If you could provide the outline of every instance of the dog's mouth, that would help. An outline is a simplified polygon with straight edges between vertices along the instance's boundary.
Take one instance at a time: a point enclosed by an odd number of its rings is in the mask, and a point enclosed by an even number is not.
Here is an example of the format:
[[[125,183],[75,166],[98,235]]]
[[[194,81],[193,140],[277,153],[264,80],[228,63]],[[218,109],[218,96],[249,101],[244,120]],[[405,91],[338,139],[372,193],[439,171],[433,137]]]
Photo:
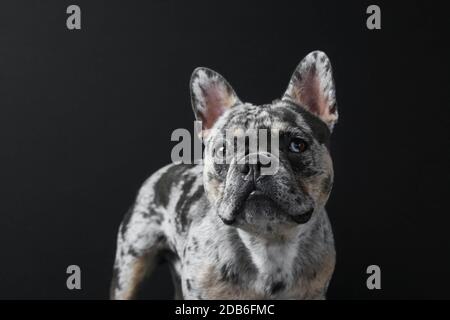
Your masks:
[[[266,194],[261,191],[257,190],[252,190],[248,195],[246,200],[244,201],[257,201],[262,199],[272,201]]]
[[[253,189],[255,190],[250,191],[244,201],[238,207],[240,211],[244,208],[246,204],[251,203],[255,204],[256,203],[258,207],[263,208],[272,208],[276,212],[281,214],[279,215],[287,216],[288,220],[294,222],[298,224],[304,224],[308,222],[311,218],[315,209],[313,208],[303,213],[299,214],[291,214],[281,207],[282,206],[269,195],[257,189]]]
[[[299,224],[304,224],[308,222],[311,218],[313,214],[314,210],[315,209],[311,209],[306,212],[302,214],[298,215],[289,215],[290,218],[294,221]]]
[[[250,203],[256,204],[261,207],[262,206],[268,206],[272,207],[276,210],[278,211],[282,211],[282,209],[278,203],[268,195],[265,193],[259,190],[256,189],[250,192],[249,192],[243,203],[242,207]]]

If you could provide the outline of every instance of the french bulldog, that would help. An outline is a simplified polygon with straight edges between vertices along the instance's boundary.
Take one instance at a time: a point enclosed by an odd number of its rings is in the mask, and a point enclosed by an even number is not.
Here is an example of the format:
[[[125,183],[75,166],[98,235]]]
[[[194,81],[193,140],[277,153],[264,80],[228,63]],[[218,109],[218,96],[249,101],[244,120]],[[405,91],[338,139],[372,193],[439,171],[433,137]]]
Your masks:
[[[265,105],[256,105],[242,102],[228,82],[219,74],[207,68],[198,68],[193,72],[190,83],[192,105],[196,118],[203,123],[204,155],[202,164],[171,164],[157,171],[143,184],[132,207],[126,215],[119,228],[111,292],[111,299],[136,299],[139,286],[159,261],[167,261],[171,269],[176,299],[324,299],[335,265],[335,250],[332,230],[325,208],[333,183],[333,167],[329,149],[330,135],[338,118],[334,81],[330,62],[326,54],[320,51],[314,51],[307,55],[297,67],[282,98]],[[215,152],[219,149],[223,152],[224,132],[244,132],[257,129],[277,130],[278,134],[277,170],[274,174],[261,174],[262,162],[258,160],[254,163],[232,160],[225,163],[215,163]]]

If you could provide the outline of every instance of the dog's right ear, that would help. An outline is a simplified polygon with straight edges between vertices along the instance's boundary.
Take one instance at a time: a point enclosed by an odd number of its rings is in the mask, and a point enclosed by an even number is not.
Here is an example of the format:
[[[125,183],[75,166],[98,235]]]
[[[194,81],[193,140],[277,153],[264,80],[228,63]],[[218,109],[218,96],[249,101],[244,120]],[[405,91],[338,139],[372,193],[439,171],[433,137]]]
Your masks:
[[[195,69],[191,77],[190,85],[192,106],[197,120],[202,120],[203,130],[208,130],[213,126],[216,121],[224,112],[240,102],[240,101],[232,87],[221,75],[214,71],[207,68],[202,67]]]
[[[290,101],[305,109],[313,114],[326,123],[331,131],[338,119],[338,115],[335,91],[335,86],[332,74],[331,64],[326,54],[320,51],[315,51],[310,53],[300,62],[291,78],[289,85],[282,99]]]

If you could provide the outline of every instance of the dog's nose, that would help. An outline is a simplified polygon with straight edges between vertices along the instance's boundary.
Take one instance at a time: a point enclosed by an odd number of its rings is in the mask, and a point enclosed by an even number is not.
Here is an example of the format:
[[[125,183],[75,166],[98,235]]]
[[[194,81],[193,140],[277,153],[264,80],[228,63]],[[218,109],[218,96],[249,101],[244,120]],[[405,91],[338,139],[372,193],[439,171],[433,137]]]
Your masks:
[[[250,164],[246,163],[244,164],[239,164],[238,166],[239,170],[242,174],[246,175],[252,170],[253,172],[257,172],[259,170],[260,166],[260,164]]]
[[[260,153],[255,153],[249,154],[242,158],[238,162],[237,166],[239,171],[246,176],[250,174],[252,175],[254,180],[256,181],[256,179],[263,175],[271,175],[276,173],[277,162],[274,156],[271,154],[263,152],[258,152]]]
[[[262,166],[260,162],[255,163],[257,164],[248,164],[250,163],[240,164],[238,166],[239,170],[243,175],[248,176],[246,175],[251,175],[255,181],[260,175],[261,173],[261,166]]]
[[[270,164],[273,159],[270,154],[262,153],[254,153],[244,156],[246,157],[241,158],[237,165],[239,170],[242,174],[246,176],[251,174],[255,181],[259,176],[266,174],[262,170],[270,168]]]
[[[246,175],[248,174],[250,169],[248,164],[238,164],[239,171],[243,174]]]

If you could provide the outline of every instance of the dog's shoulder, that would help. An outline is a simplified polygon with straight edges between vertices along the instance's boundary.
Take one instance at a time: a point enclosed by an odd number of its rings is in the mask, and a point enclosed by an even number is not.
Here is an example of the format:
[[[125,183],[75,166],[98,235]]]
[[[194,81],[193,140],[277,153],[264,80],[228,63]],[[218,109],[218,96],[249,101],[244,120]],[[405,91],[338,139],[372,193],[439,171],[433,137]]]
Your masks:
[[[202,169],[199,165],[179,164],[170,164],[161,168],[152,174],[142,185],[139,190],[136,201],[136,204],[141,204],[157,210],[168,208],[173,197],[179,196],[179,192],[185,192],[194,182],[199,176],[201,180]],[[184,186],[183,190],[179,189]],[[187,181],[189,185],[185,185]]]
[[[195,213],[205,212],[205,208],[208,204],[205,197],[203,182],[203,165],[179,164],[170,164],[160,169],[150,176],[144,183],[140,189],[137,197],[135,206],[138,206],[145,210],[153,211],[162,215],[164,220],[176,227],[177,232],[181,233],[186,230],[192,220],[196,218]]]

